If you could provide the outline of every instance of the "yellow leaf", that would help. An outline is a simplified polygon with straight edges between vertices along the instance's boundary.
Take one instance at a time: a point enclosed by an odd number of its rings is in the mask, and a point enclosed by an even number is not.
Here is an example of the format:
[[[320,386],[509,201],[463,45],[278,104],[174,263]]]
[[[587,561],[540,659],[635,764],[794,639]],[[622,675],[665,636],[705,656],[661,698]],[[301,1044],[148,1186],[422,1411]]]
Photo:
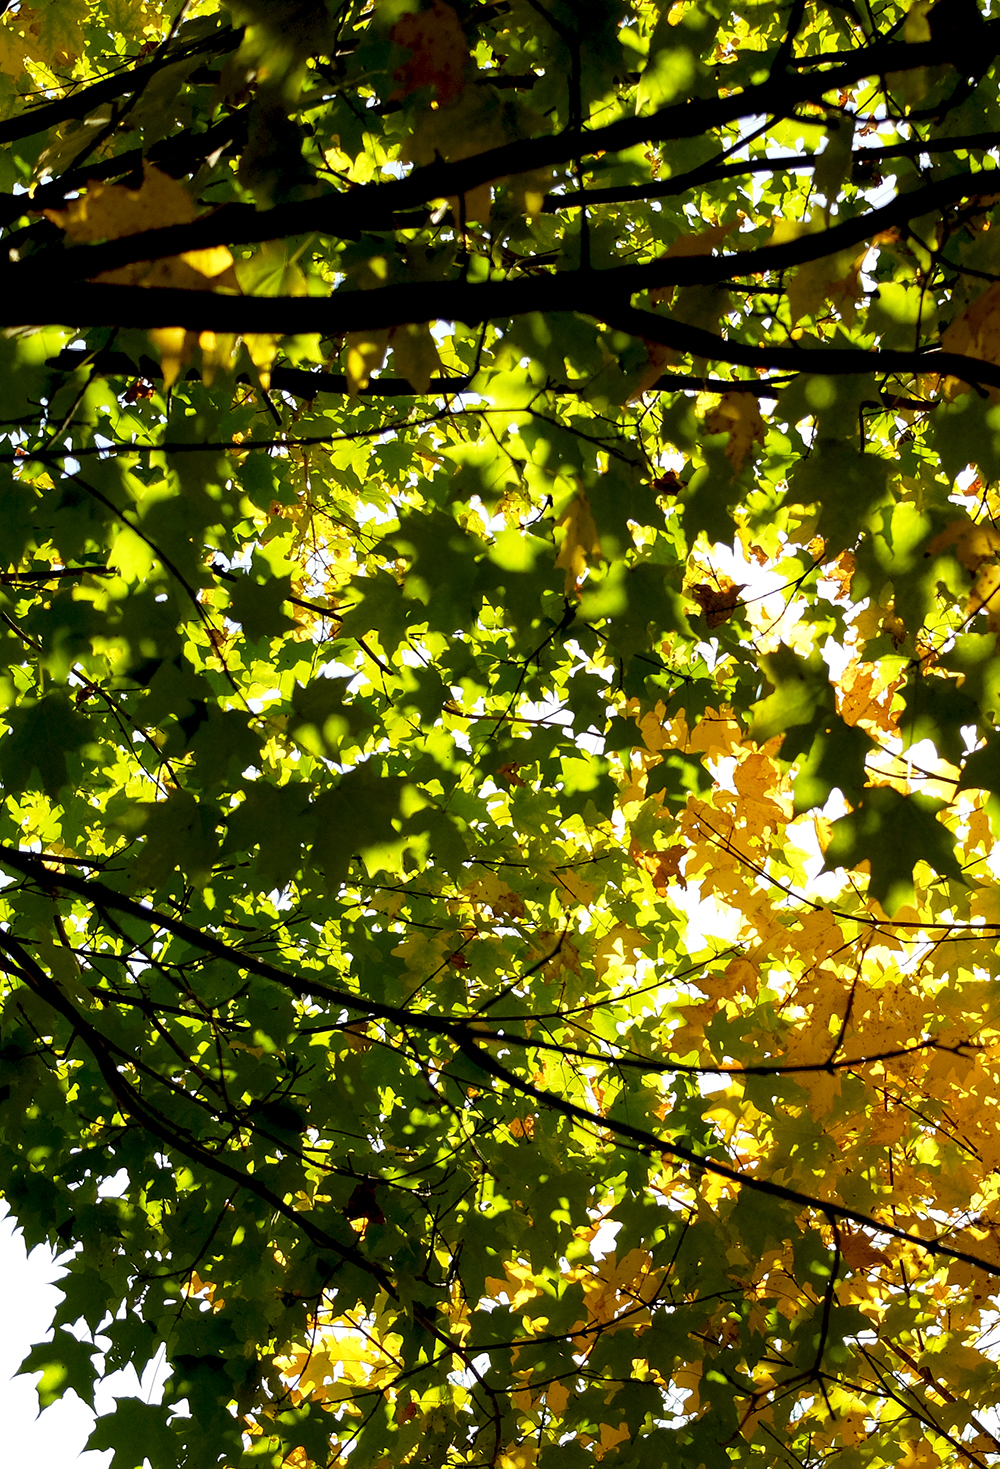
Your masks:
[[[654,386],[662,374],[664,368],[677,362],[681,355],[677,350],[664,344],[644,338],[642,339],[647,355],[647,360],[642,368],[636,385],[631,391],[628,401],[633,402]]]
[[[988,625],[992,632],[1000,633],[1000,565],[986,564],[980,568],[967,605],[966,614],[968,618],[985,609]]]
[[[138,190],[121,185],[94,183],[64,211],[44,210],[45,216],[60,227],[74,244],[122,238],[153,229],[192,223],[198,216],[197,208],[183,184],[145,162],[142,183]],[[139,262],[94,277],[102,282],[195,288],[215,288],[223,285],[234,291],[239,290],[229,249],[221,245],[151,262]]]
[[[951,323],[942,334],[941,343],[943,350],[962,354],[995,364],[1000,364],[1000,283],[994,283],[970,303]],[[1000,398],[1000,390],[989,388],[989,395],[995,402]],[[956,379],[948,379],[949,383],[958,386]]]
[[[844,1228],[840,1232],[839,1243],[840,1251],[845,1261],[853,1271],[871,1268],[888,1263],[888,1257],[882,1252],[874,1248],[864,1234],[851,1232]]]
[[[547,168],[511,175],[507,182],[511,200],[518,212],[529,217],[541,214],[545,198],[553,179],[552,171]]]
[[[972,572],[978,571],[983,562],[1000,553],[1000,532],[989,523],[978,524],[967,518],[953,520],[927,543],[927,555],[936,555],[953,547],[956,557]]]
[[[788,280],[787,291],[792,327],[803,316],[814,314],[825,299],[829,299],[849,326],[853,323],[855,316],[855,304],[860,293],[860,271],[867,251],[867,247],[859,253],[846,251],[812,261],[798,268]]]
[[[568,1403],[570,1396],[569,1390],[562,1381],[557,1381],[550,1384],[546,1390],[546,1405],[555,1416],[561,1417]]]
[[[270,385],[270,368],[277,353],[277,346],[280,339],[276,334],[253,333],[244,335],[243,340],[252,361],[258,372],[261,386],[266,392]]]
[[[389,338],[388,328],[376,331],[365,331],[350,333],[346,335],[346,373],[350,395],[354,396],[368,386],[372,372],[382,367],[388,350]]]
[[[574,902],[583,906],[588,906],[593,901],[596,891],[595,885],[584,880],[574,870],[565,870],[555,874],[560,889],[563,901],[567,903]]]
[[[45,210],[44,214],[66,232],[68,238],[75,243],[120,238],[167,225],[192,223],[197,217],[196,206],[183,184],[146,162],[143,172],[143,181],[139,189],[131,189],[124,185],[92,183],[84,194],[71,202],[65,211]]]
[[[87,0],[50,0],[50,2],[34,8],[22,6],[17,14],[18,28],[23,30],[30,56],[50,66],[64,67],[73,65],[83,52],[84,40],[82,25],[87,17],[88,7]]]
[[[168,391],[179,378],[182,368],[191,358],[196,336],[182,328],[153,328],[149,334],[153,345],[158,349],[163,375],[164,389]]]
[[[565,530],[555,565],[565,570],[565,591],[568,596],[576,591],[587,569],[588,559],[602,556],[601,545],[585,491],[580,487],[557,523]]]
[[[756,398],[752,393],[733,392],[723,395],[719,402],[704,418],[704,427],[708,434],[727,432],[730,436],[724,453],[733,466],[734,475],[740,472],[752,447],[755,443],[761,446],[765,444],[765,428]]]
[[[936,1469],[942,1462],[939,1456],[934,1452],[926,1438],[918,1440],[911,1440],[905,1443],[903,1456],[897,1461],[897,1469]]]
[[[609,1452],[619,1444],[632,1437],[628,1424],[622,1423],[616,1427],[606,1424],[601,1424],[600,1448],[601,1456]]]
[[[690,233],[679,238],[671,244],[661,257],[661,259],[694,257],[710,255],[738,226],[738,219],[726,225],[718,224],[703,230]]]

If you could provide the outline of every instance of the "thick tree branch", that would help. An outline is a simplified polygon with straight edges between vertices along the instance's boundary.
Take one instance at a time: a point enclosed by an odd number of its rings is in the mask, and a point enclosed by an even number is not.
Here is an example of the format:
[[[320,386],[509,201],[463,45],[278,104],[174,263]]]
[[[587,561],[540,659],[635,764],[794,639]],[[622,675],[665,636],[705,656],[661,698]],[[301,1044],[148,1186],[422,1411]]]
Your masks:
[[[40,320],[83,326],[106,325],[141,327],[181,326],[191,330],[288,333],[319,331],[327,335],[440,319],[459,320],[472,324],[538,311],[594,311],[594,303],[612,303],[641,292],[674,286],[714,284],[746,276],[782,271],[859,244],[884,230],[976,193],[989,175],[965,170],[908,192],[879,208],[786,243],[719,255],[678,257],[596,271],[565,271],[519,279],[472,284],[464,281],[416,282],[365,291],[343,290],[326,297],[251,297],[209,292],[89,283],[76,285],[74,279],[121,265],[117,251],[134,256],[138,241],[177,233],[173,230],[155,231],[98,246],[48,252],[0,270],[0,325],[9,326],[35,325]],[[54,275],[40,272],[42,259],[54,266],[50,253],[60,261]]]
[[[18,268],[37,271],[39,278],[50,279],[52,270],[70,270],[79,278],[88,278],[136,261],[151,260],[221,244],[242,245],[317,231],[350,239],[367,229],[393,229],[395,213],[438,198],[462,195],[485,183],[523,172],[565,164],[579,157],[620,150],[641,144],[697,136],[716,130],[743,117],[761,114],[782,115],[804,101],[820,102],[827,92],[850,85],[869,73],[858,64],[810,80],[787,75],[728,96],[693,100],[663,108],[649,116],[627,117],[597,129],[568,129],[556,135],[516,141],[453,163],[439,162],[412,170],[405,178],[361,186],[352,190],[265,210],[231,203],[191,224],[159,228],[100,245],[45,250]],[[924,64],[929,43],[900,47],[900,64]],[[943,197],[948,197],[948,180],[938,180]]]
[[[843,375],[869,373],[922,374],[933,373],[957,377],[965,382],[1000,387],[1000,366],[956,353],[940,351],[916,352],[886,349],[861,350],[829,348],[820,343],[810,346],[758,346],[725,339],[712,333],[651,312],[623,306],[603,311],[601,317],[607,324],[646,340],[658,342],[694,356],[739,365],[789,371]]]

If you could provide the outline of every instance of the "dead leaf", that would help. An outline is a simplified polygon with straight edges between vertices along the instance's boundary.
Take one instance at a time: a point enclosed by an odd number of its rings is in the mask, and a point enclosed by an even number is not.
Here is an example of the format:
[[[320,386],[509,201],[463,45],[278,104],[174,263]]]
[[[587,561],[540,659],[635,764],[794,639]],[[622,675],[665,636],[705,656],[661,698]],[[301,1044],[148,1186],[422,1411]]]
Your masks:
[[[665,895],[669,884],[676,880],[682,888],[687,888],[686,880],[680,870],[680,864],[688,849],[680,844],[660,851],[646,851],[633,847],[631,853],[632,861],[649,874],[655,891],[661,896]]]
[[[727,621],[739,604],[741,592],[745,589],[743,585],[733,583],[729,578],[722,577],[716,587],[704,582],[687,589],[688,594],[697,602],[705,614],[707,623],[710,628],[716,627]]]

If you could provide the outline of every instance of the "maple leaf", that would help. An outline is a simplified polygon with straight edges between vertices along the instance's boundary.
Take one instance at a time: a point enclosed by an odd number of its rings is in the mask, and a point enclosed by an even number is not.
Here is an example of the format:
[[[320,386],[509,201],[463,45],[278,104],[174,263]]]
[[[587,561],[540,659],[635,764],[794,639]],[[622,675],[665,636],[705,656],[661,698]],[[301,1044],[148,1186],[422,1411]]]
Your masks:
[[[576,593],[586,573],[589,561],[601,557],[602,553],[600,540],[586,493],[580,486],[557,522],[557,526],[563,528],[563,534],[555,565],[565,571],[564,589],[567,596]]]
[[[733,613],[740,604],[740,595],[745,588],[742,584],[736,584],[726,577],[721,577],[716,587],[707,582],[688,587],[687,592],[698,604],[705,614],[708,627],[714,628],[729,620]]]
[[[724,395],[716,406],[709,411],[704,420],[705,431],[710,434],[726,432],[730,436],[724,453],[733,466],[734,475],[740,472],[753,446],[764,446],[766,439],[765,427],[756,397],[752,393],[731,392]]]
[[[867,252],[867,247],[859,252],[850,250],[809,262],[793,272],[787,286],[790,319],[793,328],[802,316],[813,315],[825,299],[835,305],[841,317],[848,326],[853,326],[857,314],[855,304],[863,293],[860,280],[861,271]]]
[[[388,338],[388,346],[392,349],[395,368],[411,385],[419,393],[425,393],[429,388],[433,374],[442,368],[436,344],[427,323],[405,325],[391,329]]]
[[[646,361],[640,370],[638,379],[630,394],[628,401],[633,403],[656,384],[663,372],[664,368],[678,361],[681,355],[678,351],[662,343],[643,338],[642,342],[646,352]]]
[[[197,208],[183,184],[146,162],[143,166],[143,181],[139,189],[94,183],[64,210],[44,210],[45,215],[75,243],[122,238],[162,226],[192,223],[198,216]],[[239,293],[240,289],[232,255],[226,246],[218,245],[148,262],[142,261],[98,274],[94,279],[105,283]],[[171,386],[198,345],[202,350],[203,368],[209,382],[216,367],[229,365],[231,347],[213,332],[198,333],[169,327],[152,329],[150,336],[160,353],[166,387]]]
[[[193,223],[198,216],[197,208],[184,185],[147,162],[143,165],[143,180],[138,190],[115,184],[94,183],[64,210],[44,210],[46,217],[65,231],[67,238],[76,243],[122,238],[160,227]],[[239,289],[229,249],[220,245],[150,262],[140,262],[95,276],[101,282],[196,289]]]
[[[978,571],[983,562],[1000,554],[1000,532],[990,522],[975,522],[967,518],[961,518],[950,522],[927,543],[927,555],[932,556],[953,548],[956,556],[970,572]]]
[[[962,310],[941,334],[942,350],[965,355],[995,364],[1000,364],[1000,283],[994,283]],[[1000,390],[990,387],[986,390],[994,402],[1000,400]],[[954,379],[947,379],[954,389],[967,391],[967,387]]]
[[[870,867],[869,895],[878,901],[890,916],[914,897],[912,874],[917,861],[923,859],[939,874],[961,882],[963,873],[955,855],[955,839],[935,817],[947,804],[918,793],[907,795],[885,786],[867,788],[857,809],[834,822],[825,857],[824,872],[841,867],[853,868],[868,860]]]
[[[389,329],[368,332],[362,331],[347,334],[345,341],[346,358],[345,365],[349,393],[354,396],[368,387],[372,373],[380,369],[384,363],[389,347]]]
[[[687,886],[685,878],[681,872],[680,865],[687,852],[687,847],[678,845],[658,851],[644,851],[633,844],[630,854],[634,863],[649,873],[655,891],[663,895],[672,881],[676,879],[682,888]]]
[[[410,59],[399,66],[393,75],[399,87],[392,96],[404,98],[423,87],[434,87],[440,105],[445,106],[459,95],[464,85],[464,72],[470,61],[468,46],[461,24],[454,9],[442,0],[433,0],[429,7],[421,11],[404,15],[395,23],[390,34],[395,43],[411,52]]]

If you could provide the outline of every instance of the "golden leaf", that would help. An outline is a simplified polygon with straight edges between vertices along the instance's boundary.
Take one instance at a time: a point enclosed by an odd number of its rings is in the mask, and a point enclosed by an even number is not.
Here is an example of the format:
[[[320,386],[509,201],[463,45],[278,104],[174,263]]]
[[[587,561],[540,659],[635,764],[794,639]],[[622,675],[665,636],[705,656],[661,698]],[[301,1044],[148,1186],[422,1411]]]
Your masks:
[[[804,264],[793,273],[788,282],[787,293],[792,327],[801,317],[814,314],[824,300],[830,300],[848,326],[853,325],[856,314],[856,302],[861,294],[860,273],[868,248],[867,244],[859,253],[848,250]]]
[[[887,1264],[888,1259],[885,1253],[874,1248],[863,1234],[841,1229],[839,1241],[840,1252],[845,1262],[854,1270],[865,1269]]]
[[[984,562],[1000,553],[1000,531],[988,523],[978,524],[967,518],[953,520],[928,542],[927,555],[936,555],[953,547],[956,556],[969,571],[976,572]]]
[[[381,368],[387,354],[389,342],[388,328],[375,331],[360,331],[347,334],[345,344],[347,353],[345,366],[349,393],[352,397],[367,387],[372,372]]]
[[[44,210],[45,216],[62,229],[73,244],[118,239],[161,227],[190,224],[198,217],[197,207],[183,184],[145,162],[141,187],[133,190],[123,185],[93,183],[64,210]],[[151,261],[140,261],[94,276],[94,280],[104,283],[239,293],[240,289],[229,250],[221,245]],[[172,387],[183,367],[200,347],[203,379],[209,384],[216,370],[230,367],[236,339],[210,332],[194,333],[175,326],[150,330],[150,338],[160,354],[166,388]]]
[[[691,232],[678,238],[659,256],[661,260],[709,256],[739,225],[739,220],[735,220],[727,225],[713,225],[704,230]],[[673,285],[654,289],[650,294],[652,301],[657,302],[671,299],[676,288]]]
[[[142,185],[136,190],[123,185],[94,183],[64,210],[44,210],[45,216],[62,229],[74,244],[123,238],[157,228],[193,223],[198,216],[197,207],[183,184],[145,162]],[[194,289],[227,289],[239,292],[231,254],[225,246],[216,246],[150,262],[142,261],[95,276],[99,282]]]
[[[576,591],[587,569],[588,560],[602,556],[601,545],[585,491],[581,486],[556,524],[565,529],[555,565],[565,571],[564,589],[567,596]]]
[[[644,338],[642,339],[647,355],[647,360],[642,368],[636,385],[630,393],[628,401],[633,402],[640,398],[644,393],[654,387],[666,366],[676,363],[681,355],[677,350],[661,343]]]

